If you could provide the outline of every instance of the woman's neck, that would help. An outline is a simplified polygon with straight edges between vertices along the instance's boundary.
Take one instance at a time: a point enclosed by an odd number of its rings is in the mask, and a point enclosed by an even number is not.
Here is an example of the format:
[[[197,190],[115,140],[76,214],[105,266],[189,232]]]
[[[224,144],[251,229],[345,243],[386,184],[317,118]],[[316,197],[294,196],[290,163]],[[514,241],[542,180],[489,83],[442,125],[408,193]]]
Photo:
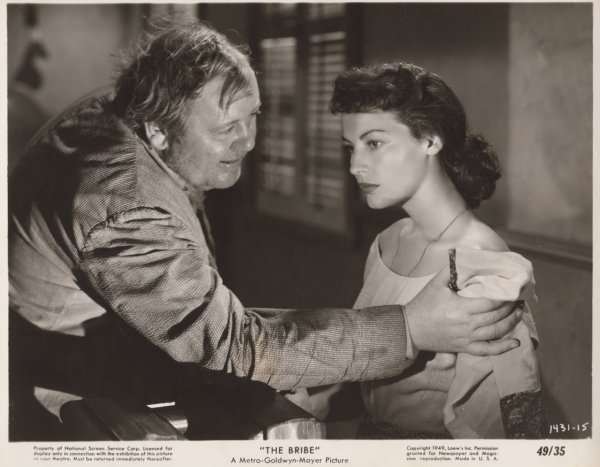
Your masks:
[[[414,229],[427,238],[432,239],[439,235],[453,220],[467,208],[467,204],[443,169],[440,167],[433,170],[412,198],[402,206],[414,223]]]

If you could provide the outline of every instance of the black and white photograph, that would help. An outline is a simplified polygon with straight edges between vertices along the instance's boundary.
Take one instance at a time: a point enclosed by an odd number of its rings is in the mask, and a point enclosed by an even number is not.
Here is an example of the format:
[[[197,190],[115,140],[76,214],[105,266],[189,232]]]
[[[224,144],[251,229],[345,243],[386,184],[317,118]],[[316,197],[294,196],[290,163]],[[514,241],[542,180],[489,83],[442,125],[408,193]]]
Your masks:
[[[600,463],[600,450],[595,444],[592,356],[599,279],[593,280],[594,208],[594,3],[316,2],[94,3],[5,3],[6,113],[3,128],[7,171],[6,216],[4,395],[0,464],[10,466],[155,463],[165,466],[230,466],[242,464],[323,464],[373,467],[467,465],[592,467]]]

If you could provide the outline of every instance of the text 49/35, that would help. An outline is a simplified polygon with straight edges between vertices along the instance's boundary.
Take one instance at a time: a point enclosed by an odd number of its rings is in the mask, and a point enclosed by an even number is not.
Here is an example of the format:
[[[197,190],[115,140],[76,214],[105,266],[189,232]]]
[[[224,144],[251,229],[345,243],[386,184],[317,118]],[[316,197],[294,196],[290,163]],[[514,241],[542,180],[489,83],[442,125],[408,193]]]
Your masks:
[[[543,446],[538,449],[537,454],[541,456],[552,456],[550,455],[559,456],[564,456],[565,454],[565,446]]]

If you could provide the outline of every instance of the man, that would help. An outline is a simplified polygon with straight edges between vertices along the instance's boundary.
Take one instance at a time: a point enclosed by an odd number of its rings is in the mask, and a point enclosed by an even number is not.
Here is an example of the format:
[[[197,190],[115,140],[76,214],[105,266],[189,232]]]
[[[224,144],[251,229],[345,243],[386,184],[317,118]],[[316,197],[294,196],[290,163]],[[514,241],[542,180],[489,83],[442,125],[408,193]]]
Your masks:
[[[479,354],[502,353],[518,343],[509,340],[486,343],[507,333],[520,318],[519,312],[509,315],[510,307],[490,312],[501,305],[483,300],[462,300],[447,288],[448,275],[441,274],[407,306],[376,307],[364,310],[247,310],[223,284],[213,265],[207,242],[208,230],[202,223],[202,200],[204,191],[229,187],[239,179],[243,158],[254,146],[260,99],[256,78],[246,55],[205,24],[188,20],[163,24],[134,51],[120,71],[114,94],[84,99],[51,121],[34,139],[10,181],[9,204],[11,379],[11,397],[27,385],[34,386],[33,395],[55,418],[63,402],[91,394],[124,394],[123,381],[140,397],[153,384],[137,379],[163,367],[164,357],[208,370],[264,382],[279,390],[393,376],[409,366],[418,350],[467,351]],[[19,407],[13,407],[16,421]]]

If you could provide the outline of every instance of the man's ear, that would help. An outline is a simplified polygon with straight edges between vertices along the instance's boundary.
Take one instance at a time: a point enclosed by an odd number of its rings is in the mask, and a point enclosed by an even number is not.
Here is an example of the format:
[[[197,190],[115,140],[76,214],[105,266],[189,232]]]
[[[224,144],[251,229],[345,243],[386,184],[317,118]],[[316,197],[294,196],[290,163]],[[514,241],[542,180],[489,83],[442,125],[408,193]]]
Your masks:
[[[163,131],[156,123],[152,122],[145,122],[144,125],[146,136],[151,146],[158,151],[162,151],[168,147],[168,140],[166,131]]]
[[[427,143],[426,151],[427,155],[434,155],[438,153],[442,149],[443,145],[440,136],[433,134],[435,135],[429,135],[424,138]]]

